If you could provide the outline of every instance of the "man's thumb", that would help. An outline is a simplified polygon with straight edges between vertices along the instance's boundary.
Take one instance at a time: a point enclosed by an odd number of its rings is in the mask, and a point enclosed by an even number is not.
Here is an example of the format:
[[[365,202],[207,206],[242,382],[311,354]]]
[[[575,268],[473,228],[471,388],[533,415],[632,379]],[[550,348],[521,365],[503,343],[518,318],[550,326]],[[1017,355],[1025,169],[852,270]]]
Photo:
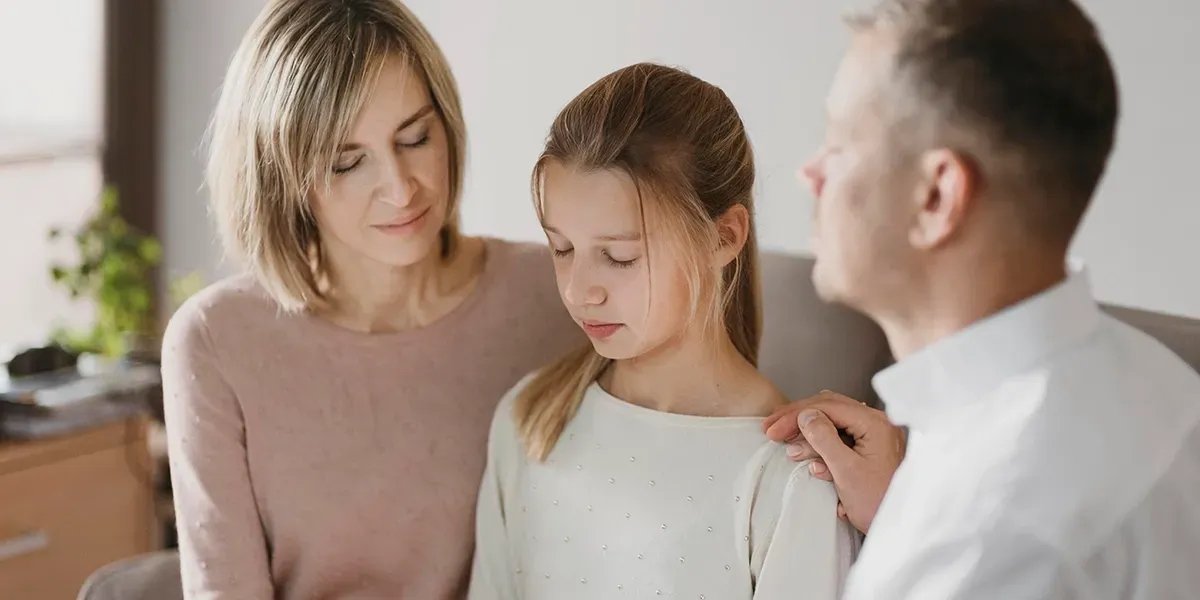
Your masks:
[[[822,458],[835,478],[841,469],[847,467],[849,462],[857,458],[853,450],[844,443],[839,436],[836,428],[826,415],[817,409],[807,409],[797,414],[797,423],[804,438],[809,444]]]

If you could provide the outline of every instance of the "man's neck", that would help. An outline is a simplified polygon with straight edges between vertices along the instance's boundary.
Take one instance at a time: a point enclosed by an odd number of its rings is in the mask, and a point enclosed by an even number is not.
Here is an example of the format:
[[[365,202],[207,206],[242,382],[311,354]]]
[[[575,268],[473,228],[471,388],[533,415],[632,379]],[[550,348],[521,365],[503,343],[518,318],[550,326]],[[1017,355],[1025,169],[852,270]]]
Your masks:
[[[705,339],[699,334],[669,342],[640,357],[616,361],[600,378],[601,385],[614,395],[628,402],[663,412],[704,416],[763,416],[787,401],[736,349],[728,337],[722,332],[718,339]]]
[[[909,303],[904,312],[877,319],[889,341],[894,357],[900,360],[999,312],[1035,296],[1063,281],[1067,277],[1066,258],[1064,254],[1038,257],[1012,255],[990,261],[975,261],[971,264],[964,263],[953,269],[939,268],[925,279],[927,286],[917,301]]]

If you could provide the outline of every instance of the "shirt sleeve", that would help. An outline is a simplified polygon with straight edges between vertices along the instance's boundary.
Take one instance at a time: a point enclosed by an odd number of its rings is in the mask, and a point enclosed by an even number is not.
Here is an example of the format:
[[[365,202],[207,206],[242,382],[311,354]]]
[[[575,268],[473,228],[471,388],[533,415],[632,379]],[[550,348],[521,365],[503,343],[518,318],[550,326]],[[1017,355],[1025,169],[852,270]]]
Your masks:
[[[240,405],[221,370],[204,318],[196,305],[186,305],[173,317],[163,337],[162,366],[165,419],[184,597],[190,600],[270,600],[275,596],[269,570],[265,537],[251,487],[245,441],[245,428]]]
[[[758,550],[762,555],[756,578],[753,599],[760,600],[838,600],[859,545],[860,535],[847,523],[836,516],[837,496],[832,484],[813,477],[806,462],[794,467],[785,487],[777,518],[764,548]]]
[[[934,534],[913,542],[905,552],[887,557],[887,568],[884,573],[871,568],[874,561],[861,565],[848,584],[846,600],[862,600],[877,598],[883,593],[891,600],[1002,600],[1017,598],[1032,600],[1081,600],[1098,597],[1112,590],[1089,590],[1080,570],[1066,561],[1060,552],[1018,524],[998,524],[950,539]]]
[[[476,545],[468,596],[468,600],[519,600],[516,576],[516,567],[506,517],[506,488],[515,476],[514,470],[522,457],[522,449],[516,435],[512,412],[516,394],[527,379],[513,388],[500,403],[494,416],[489,435],[487,460],[477,502],[476,515]]]

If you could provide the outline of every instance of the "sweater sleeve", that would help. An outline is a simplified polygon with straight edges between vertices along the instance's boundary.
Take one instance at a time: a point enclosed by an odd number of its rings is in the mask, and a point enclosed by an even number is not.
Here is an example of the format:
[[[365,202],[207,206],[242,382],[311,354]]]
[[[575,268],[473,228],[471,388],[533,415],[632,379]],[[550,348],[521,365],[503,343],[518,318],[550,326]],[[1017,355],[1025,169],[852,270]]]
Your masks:
[[[759,549],[761,553],[753,599],[760,600],[836,600],[840,597],[843,586],[859,546],[859,534],[847,523],[836,516],[837,496],[832,484],[813,477],[806,462],[792,467],[776,514],[764,520],[772,523],[771,531],[765,532],[766,543]]]
[[[489,433],[487,462],[478,497],[476,516],[476,545],[468,600],[519,600],[516,576],[516,563],[506,515],[506,490],[510,489],[516,475],[516,469],[524,457],[513,418],[513,408],[516,396],[529,378],[527,377],[508,392],[497,408]]]
[[[275,597],[268,564],[267,547],[250,480],[247,459],[245,428],[239,402],[226,380],[213,347],[203,313],[195,303],[187,303],[174,315],[164,335],[162,361],[164,405],[184,596],[189,600],[268,600]]]

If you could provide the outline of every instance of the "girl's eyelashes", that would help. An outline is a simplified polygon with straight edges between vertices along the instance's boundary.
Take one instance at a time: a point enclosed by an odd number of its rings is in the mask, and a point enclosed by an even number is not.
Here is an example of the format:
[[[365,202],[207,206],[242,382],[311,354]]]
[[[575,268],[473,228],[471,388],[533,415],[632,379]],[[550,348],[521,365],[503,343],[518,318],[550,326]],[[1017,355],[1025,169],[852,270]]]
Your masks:
[[[637,257],[626,260],[619,260],[615,258],[606,250],[600,252],[605,260],[612,266],[622,268],[626,268],[634,266],[638,259]],[[551,250],[553,255],[560,258],[565,257],[573,253],[574,248],[561,249],[551,246]]]
[[[611,265],[621,268],[628,268],[634,266],[637,260],[637,258],[622,261],[614,258],[606,252],[604,254],[605,258],[609,261]]]

